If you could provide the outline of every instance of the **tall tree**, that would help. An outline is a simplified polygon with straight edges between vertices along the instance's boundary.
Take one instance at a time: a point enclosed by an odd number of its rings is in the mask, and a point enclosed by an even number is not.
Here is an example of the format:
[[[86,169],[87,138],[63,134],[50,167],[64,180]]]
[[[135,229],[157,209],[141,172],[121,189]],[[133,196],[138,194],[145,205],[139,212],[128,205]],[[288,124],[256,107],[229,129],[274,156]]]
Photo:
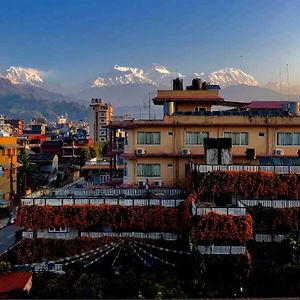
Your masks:
[[[18,169],[17,174],[18,178],[17,183],[18,181],[18,193],[24,195],[25,195],[26,191],[27,186],[28,187],[32,189],[37,189],[40,185],[40,183],[38,175],[39,175],[37,165],[31,162],[28,155],[26,153],[24,148],[21,148],[18,155],[18,161],[21,165]]]

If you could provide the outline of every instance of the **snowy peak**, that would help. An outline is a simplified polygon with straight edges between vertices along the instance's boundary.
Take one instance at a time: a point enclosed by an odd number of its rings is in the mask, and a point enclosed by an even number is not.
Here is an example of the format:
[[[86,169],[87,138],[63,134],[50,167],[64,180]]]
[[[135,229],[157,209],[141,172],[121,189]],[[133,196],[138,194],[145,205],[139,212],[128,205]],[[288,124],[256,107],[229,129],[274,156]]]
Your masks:
[[[157,72],[161,74],[165,74],[169,75],[172,73],[168,70],[167,69],[167,68],[161,65],[155,64],[152,65],[152,70]]]
[[[210,73],[208,77],[211,83],[221,85],[222,87],[226,87],[232,85],[242,84],[252,86],[256,86],[259,84],[258,83],[255,79],[255,78],[248,74],[247,74],[240,69],[230,68],[225,68],[220,70]]]
[[[16,84],[25,84],[29,85],[38,86],[39,83],[43,83],[42,72],[36,69],[32,68],[24,68],[20,66],[16,67],[12,66],[7,69],[5,73],[5,74],[1,76],[9,80],[10,80],[11,83]]]
[[[112,72],[103,75],[96,78],[93,82],[91,86],[92,87],[110,87],[116,85],[134,84],[134,83],[155,85],[155,83],[150,79],[147,76],[142,69],[134,68],[133,67],[121,66],[115,65],[112,71]]]

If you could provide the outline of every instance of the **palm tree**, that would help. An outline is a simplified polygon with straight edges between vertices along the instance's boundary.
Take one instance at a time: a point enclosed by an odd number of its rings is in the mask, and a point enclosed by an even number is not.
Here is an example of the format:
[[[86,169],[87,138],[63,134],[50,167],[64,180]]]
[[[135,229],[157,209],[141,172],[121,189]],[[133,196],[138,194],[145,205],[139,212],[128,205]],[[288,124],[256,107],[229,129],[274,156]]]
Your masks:
[[[27,186],[28,187],[32,189],[39,187],[40,183],[38,177],[38,172],[37,165],[31,162],[28,155],[26,153],[24,148],[21,148],[18,155],[18,161],[21,165],[18,169],[17,176],[18,174],[18,193],[25,195]]]

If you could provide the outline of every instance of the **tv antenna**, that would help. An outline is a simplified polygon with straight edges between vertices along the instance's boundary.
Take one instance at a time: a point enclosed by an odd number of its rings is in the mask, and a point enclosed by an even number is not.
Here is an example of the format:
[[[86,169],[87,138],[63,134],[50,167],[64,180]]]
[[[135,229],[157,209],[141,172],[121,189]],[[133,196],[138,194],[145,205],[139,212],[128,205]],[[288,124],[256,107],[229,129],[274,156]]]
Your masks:
[[[287,88],[288,98],[288,102],[290,100],[290,96],[289,83],[289,68],[287,63],[286,65],[287,79]]]

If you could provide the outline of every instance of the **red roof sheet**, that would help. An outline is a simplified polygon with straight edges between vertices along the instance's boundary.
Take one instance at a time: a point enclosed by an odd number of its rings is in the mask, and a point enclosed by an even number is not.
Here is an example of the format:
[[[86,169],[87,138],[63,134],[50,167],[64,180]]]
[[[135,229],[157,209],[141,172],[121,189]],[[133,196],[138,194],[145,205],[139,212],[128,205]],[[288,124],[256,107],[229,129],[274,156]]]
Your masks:
[[[0,293],[5,293],[16,290],[23,290],[24,288],[32,278],[32,273],[30,272],[9,272],[11,273],[6,273],[0,274]]]
[[[281,110],[283,105],[286,104],[291,103],[288,101],[252,101],[247,107],[251,109],[272,109]]]

